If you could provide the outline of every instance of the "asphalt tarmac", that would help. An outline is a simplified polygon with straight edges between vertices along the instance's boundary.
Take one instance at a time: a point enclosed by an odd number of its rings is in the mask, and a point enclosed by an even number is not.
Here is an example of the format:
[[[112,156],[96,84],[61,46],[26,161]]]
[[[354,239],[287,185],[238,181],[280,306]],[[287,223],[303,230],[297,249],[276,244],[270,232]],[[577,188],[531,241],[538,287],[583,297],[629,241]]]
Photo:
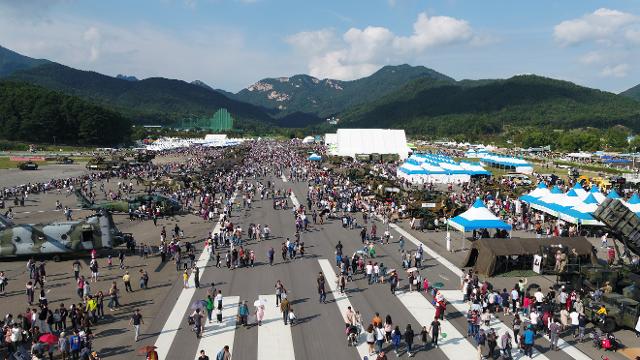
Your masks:
[[[339,307],[347,301],[361,313],[365,327],[377,311],[383,319],[388,313],[403,332],[406,325],[410,323],[417,336],[422,328],[416,316],[429,311],[430,295],[420,295],[428,303],[410,309],[402,296],[391,295],[387,284],[368,285],[361,274],[347,285],[347,296],[329,292],[332,284],[327,284],[327,304],[319,303],[315,278],[322,269],[321,263],[327,260],[335,273],[335,245],[340,241],[344,246],[343,253],[349,256],[362,247],[357,230],[343,229],[338,220],[326,221],[324,225],[310,226],[310,231],[302,233],[301,240],[305,243],[306,253],[303,259],[283,261],[280,255],[280,247],[287,237],[294,239],[295,227],[291,210],[273,210],[271,199],[254,201],[252,209],[242,209],[238,199],[231,220],[246,230],[251,223],[268,224],[273,232],[269,241],[244,241],[243,246],[255,251],[257,261],[254,267],[234,269],[218,268],[209,260],[202,269],[201,287],[188,300],[187,310],[180,313],[177,322],[168,321],[173,311],[181,306],[181,299],[185,298],[181,275],[170,261],[162,264],[157,256],[144,259],[137,256],[128,257],[125,264],[132,275],[133,293],[122,293],[123,308],[104,317],[95,329],[94,347],[105,359],[139,359],[136,349],[146,345],[155,345],[163,333],[177,329],[165,359],[196,359],[201,348],[213,359],[223,343],[232,346],[233,359],[362,359],[357,348],[347,346],[343,316]],[[235,315],[234,308],[224,309],[225,323],[208,325],[202,340],[198,340],[187,324],[191,302],[205,298],[211,283],[225,295],[225,304],[235,301],[247,301],[250,311],[254,310],[253,301],[266,294],[267,319],[261,327],[251,323],[247,328],[233,326]],[[157,228],[151,221],[129,221],[127,216],[119,215],[114,217],[120,230],[133,233],[137,241],[155,245],[159,242],[161,225],[166,225],[168,232],[177,222],[184,231],[188,241],[195,243],[199,252],[206,235],[215,225],[192,215],[184,215],[160,220]],[[36,223],[63,219],[62,213],[53,211],[55,200],[59,199],[65,205],[75,207],[75,198],[51,193],[30,197],[24,208],[16,208],[15,222]],[[71,260],[47,263],[49,300],[53,307],[78,301],[71,271]],[[0,267],[11,278],[6,297],[0,297],[0,307],[3,313],[15,313],[26,310],[24,287],[27,278],[25,261],[2,261]],[[456,338],[453,333],[440,341],[440,347],[417,351],[415,357],[421,359],[476,359],[477,355],[468,351],[475,346],[472,339]],[[420,273],[431,282],[442,282],[447,290],[459,289],[459,279],[453,270],[428,256]],[[298,319],[293,327],[285,327],[275,307],[275,284],[278,279],[283,282]],[[376,245],[377,260],[390,268],[402,269],[398,243],[399,233],[393,229],[394,240],[388,245]],[[120,288],[124,289],[121,279],[122,271],[115,266],[106,270],[104,258],[99,260],[102,268],[99,283],[91,284],[93,291],[107,290],[111,281],[117,281]],[[536,357],[561,360],[575,358],[562,351],[548,351],[549,342],[537,338]],[[466,321],[453,305],[448,305],[446,320],[458,333],[466,334]],[[145,318],[140,341],[134,343],[132,327],[127,324],[134,308],[139,308]],[[275,186],[292,189],[299,200],[305,202],[306,183],[283,183],[278,179]],[[149,290],[138,290],[137,271],[144,267],[151,277]],[[589,343],[575,345],[587,358],[598,359],[603,353],[595,350]],[[431,247],[442,234],[410,232]],[[272,267],[267,263],[267,250],[274,247],[276,262]],[[607,355],[612,359],[626,359],[619,353]],[[88,211],[75,211],[74,217],[89,215]],[[84,275],[88,275],[88,257],[85,257]],[[415,249],[415,245],[407,241],[404,249]],[[408,285],[402,272],[400,287]],[[502,321],[511,326],[511,316]],[[568,343],[574,344],[570,336],[564,336]],[[416,336],[415,345],[421,345],[420,338]],[[390,350],[389,359],[396,357]],[[384,227],[378,222],[378,230]],[[331,278],[325,269],[325,277]],[[384,349],[391,350],[389,343]],[[14,181],[25,181],[24,177]]]

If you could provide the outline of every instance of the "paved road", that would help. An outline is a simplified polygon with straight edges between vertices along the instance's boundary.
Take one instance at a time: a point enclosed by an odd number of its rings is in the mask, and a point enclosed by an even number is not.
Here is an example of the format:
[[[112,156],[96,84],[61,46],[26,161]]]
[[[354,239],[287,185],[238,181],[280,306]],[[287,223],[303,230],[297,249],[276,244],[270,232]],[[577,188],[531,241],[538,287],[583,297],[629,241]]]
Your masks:
[[[255,267],[232,270],[213,268],[209,261],[202,277],[202,284],[215,283],[215,287],[222,290],[229,304],[247,300],[251,311],[253,302],[259,298],[267,299],[267,311],[265,323],[261,326],[252,325],[247,328],[235,327],[234,306],[224,308],[225,323],[208,327],[202,340],[198,340],[186,325],[186,312],[182,315],[181,324],[167,323],[168,316],[176,306],[176,296],[168,298],[147,331],[148,336],[143,343],[155,344],[161,332],[179,327],[167,355],[167,359],[195,359],[198,351],[204,348],[209,356],[214,356],[224,344],[230,345],[235,359],[362,359],[363,347],[347,347],[342,312],[345,306],[351,305],[362,313],[365,326],[377,311],[384,318],[388,313],[402,330],[409,323],[418,335],[421,325],[427,324],[433,316],[430,296],[416,293],[404,293],[397,296],[391,294],[387,284],[368,285],[360,276],[347,285],[347,294],[329,293],[327,305],[318,303],[315,278],[323,270],[328,280],[335,276],[335,246],[339,240],[344,246],[343,253],[350,255],[361,247],[357,230],[343,229],[338,221],[328,221],[322,226],[313,227],[301,236],[307,250],[305,258],[287,262],[280,260],[280,244],[294,234],[294,220],[290,211],[272,210],[271,201],[255,201],[253,209],[234,212],[233,221],[246,229],[250,223],[269,224],[276,238],[265,242],[245,242],[245,247],[255,250],[258,260]],[[432,359],[475,359],[474,346],[466,337],[466,320],[458,310],[464,310],[464,304],[453,304],[448,307],[447,323],[448,337],[440,342],[440,347],[419,351],[415,358]],[[591,349],[589,344],[581,344],[578,349],[568,342],[563,351],[551,352],[545,339],[537,339],[536,353],[538,358],[559,360],[599,358],[600,354]],[[423,264],[422,274],[432,282],[443,282],[451,297],[455,297],[459,282],[454,268],[440,263],[429,256]],[[283,280],[299,320],[293,327],[285,327],[275,306],[274,284],[278,280]],[[393,244],[377,247],[378,256],[376,260],[382,262],[389,268],[402,269],[398,245]],[[305,199],[306,187],[304,183],[278,182],[278,186],[292,188],[298,199]],[[272,246],[276,251],[276,264],[272,267],[265,263],[267,249]],[[206,297],[206,289],[197,289],[189,302]],[[503,329],[505,325],[499,319],[491,323],[493,327]],[[408,240],[405,249],[416,248]],[[503,320],[510,327],[511,317]],[[400,234],[392,229],[396,240]],[[624,358],[618,355],[611,358]],[[388,358],[396,357],[391,353]],[[406,279],[400,285],[406,285]],[[416,344],[421,344],[417,337]]]
[[[215,268],[205,255],[199,263],[202,268],[201,289],[182,289],[180,275],[171,263],[162,266],[157,258],[130,260],[135,272],[138,266],[146,266],[156,288],[150,291],[123,295],[128,306],[121,312],[108,314],[107,323],[98,326],[96,348],[108,359],[133,359],[137,348],[147,344],[163,344],[167,351],[163,359],[195,359],[198,351],[204,348],[212,359],[225,343],[231,346],[234,359],[362,359],[367,346],[347,347],[344,331],[343,309],[349,305],[362,313],[365,326],[377,311],[384,318],[388,313],[401,329],[410,324],[418,335],[422,324],[428,323],[433,316],[430,296],[416,293],[391,294],[387,284],[368,285],[360,276],[347,285],[347,294],[328,293],[328,304],[319,304],[316,287],[316,276],[322,270],[328,279],[327,290],[336,287],[330,280],[335,277],[335,246],[339,240],[344,246],[343,253],[348,256],[361,247],[358,231],[343,229],[338,221],[328,221],[301,234],[307,251],[304,259],[282,262],[280,255],[280,244],[294,235],[294,220],[290,210],[273,210],[271,200],[254,202],[253,209],[235,210],[231,220],[245,229],[252,223],[268,224],[272,230],[272,239],[264,242],[245,242],[245,248],[253,249],[258,257],[255,267],[232,270]],[[441,347],[420,351],[414,357],[422,359],[475,359],[474,345],[466,338],[466,321],[460,312],[465,306],[454,302],[459,282],[454,265],[443,264],[428,255],[421,272],[431,282],[443,282],[450,301],[447,317],[447,338],[440,342]],[[203,338],[198,340],[188,327],[186,319],[192,302],[206,297],[206,289],[211,283],[224,294],[223,324],[207,325]],[[253,312],[252,303],[259,298],[266,299],[267,309],[263,326],[236,327],[237,302],[246,300]],[[547,340],[538,339],[537,358],[560,360],[575,358],[601,358],[588,343],[557,352],[549,352]],[[284,281],[299,321],[292,327],[285,327],[275,306],[274,284],[278,280]],[[205,233],[214,226],[191,215],[163,221],[170,229],[177,219],[200,250]],[[159,230],[149,222],[131,223],[120,217],[120,226],[132,231],[146,242],[157,241]],[[401,269],[401,261],[397,243],[377,247],[378,259],[389,268]],[[129,311],[140,306],[145,317],[141,341],[133,343],[133,332],[128,325]],[[62,262],[49,271],[72,293],[73,284],[69,284],[67,263]],[[277,186],[292,189],[296,198],[304,202],[307,184],[277,181]],[[0,298],[0,305],[12,312],[22,310],[22,305],[6,301],[22,299],[19,285],[10,298]],[[55,199],[42,196],[32,209],[49,208]],[[275,247],[276,263],[271,268],[266,262],[269,247]],[[24,273],[21,262],[10,264],[10,274]],[[74,296],[54,289],[54,302]],[[116,269],[105,272],[105,278],[118,279],[121,274]],[[45,218],[58,216],[54,212],[36,215]],[[408,240],[404,248],[413,249],[417,246]],[[392,228],[395,241],[399,238],[399,232]],[[492,326],[502,328],[500,321],[493,321]],[[64,198],[66,206],[72,198]],[[619,354],[610,358],[623,359]],[[25,220],[34,215],[24,214]],[[503,323],[511,325],[508,317]],[[406,276],[400,285],[406,285]]]

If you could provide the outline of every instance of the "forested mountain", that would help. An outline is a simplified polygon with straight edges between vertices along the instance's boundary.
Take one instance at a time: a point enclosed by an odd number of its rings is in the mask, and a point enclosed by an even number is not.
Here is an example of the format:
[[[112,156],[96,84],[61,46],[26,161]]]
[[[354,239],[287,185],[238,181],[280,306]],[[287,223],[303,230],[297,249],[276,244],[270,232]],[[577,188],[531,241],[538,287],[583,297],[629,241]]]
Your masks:
[[[130,142],[131,124],[129,120],[116,112],[89,103],[77,97],[62,94],[58,92],[27,84],[8,81],[0,81],[0,138],[4,139],[21,141],[72,144],[110,145]]]
[[[564,129],[586,127],[606,128],[616,125],[623,125],[640,132],[640,103],[621,96],[576,85],[572,83],[531,75],[501,80],[465,81],[455,83],[436,83],[432,81],[418,80],[377,101],[359,106],[343,113],[341,126],[352,127],[381,127],[404,128],[413,133],[444,135],[467,134],[498,134],[510,126],[524,126],[549,127]]]
[[[48,60],[40,59],[34,59],[17,53],[13,51],[0,46],[0,77],[5,76],[20,70],[27,69],[45,64],[50,62]]]
[[[640,101],[640,84],[639,84],[619,94],[621,95],[629,97],[636,100]]]
[[[452,78],[422,66],[398,65],[400,66],[385,66],[370,76],[352,81],[344,81],[328,79],[321,80],[308,75],[296,75],[291,77],[271,78],[264,79],[235,94],[236,99],[264,107],[278,109],[278,115],[282,116],[294,113],[307,113],[325,117],[336,114],[353,106],[376,100],[401,88],[411,81],[418,79],[428,82],[432,81],[455,82]]]
[[[81,97],[117,110],[141,123],[167,123],[189,116],[212,116],[219,108],[227,108],[237,120],[239,126],[244,120],[267,122],[272,120],[268,113],[262,108],[231,99],[218,92],[199,85],[191,84],[183,81],[163,78],[152,78],[136,81],[120,79],[89,71],[82,71],[55,63],[50,63],[36,67],[16,72],[9,76],[11,80],[27,82]]]

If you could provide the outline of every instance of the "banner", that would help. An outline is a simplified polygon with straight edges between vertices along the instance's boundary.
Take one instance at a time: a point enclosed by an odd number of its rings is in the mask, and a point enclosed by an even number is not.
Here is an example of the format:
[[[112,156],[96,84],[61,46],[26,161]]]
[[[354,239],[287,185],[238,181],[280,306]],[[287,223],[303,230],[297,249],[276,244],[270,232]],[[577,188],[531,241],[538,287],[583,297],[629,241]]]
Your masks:
[[[11,156],[10,159],[10,161],[18,162],[27,161],[45,161],[45,160],[44,156]]]
[[[533,271],[537,273],[537,274],[541,274],[541,268],[542,256],[538,255],[534,255],[533,258]]]

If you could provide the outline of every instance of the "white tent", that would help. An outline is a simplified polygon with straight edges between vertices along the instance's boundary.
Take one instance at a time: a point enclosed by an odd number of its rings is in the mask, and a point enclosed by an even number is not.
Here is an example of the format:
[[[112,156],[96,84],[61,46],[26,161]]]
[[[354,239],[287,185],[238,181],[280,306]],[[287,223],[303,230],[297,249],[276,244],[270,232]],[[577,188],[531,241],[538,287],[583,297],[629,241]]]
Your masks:
[[[356,154],[398,154],[401,159],[406,159],[410,150],[407,145],[406,136],[404,130],[388,129],[337,129],[337,147],[336,151],[337,155],[355,157]]]
[[[468,210],[461,214],[447,221],[449,225],[458,230],[464,232],[480,229],[501,229],[511,231],[513,226],[504,222],[488,210],[482,201],[478,198]]]
[[[337,134],[335,133],[326,133],[325,136],[325,140],[324,138],[325,145],[329,146],[333,145],[337,145]]]
[[[306,144],[310,144],[315,142],[315,138],[312,136],[309,136],[305,137],[302,141],[302,143]]]

